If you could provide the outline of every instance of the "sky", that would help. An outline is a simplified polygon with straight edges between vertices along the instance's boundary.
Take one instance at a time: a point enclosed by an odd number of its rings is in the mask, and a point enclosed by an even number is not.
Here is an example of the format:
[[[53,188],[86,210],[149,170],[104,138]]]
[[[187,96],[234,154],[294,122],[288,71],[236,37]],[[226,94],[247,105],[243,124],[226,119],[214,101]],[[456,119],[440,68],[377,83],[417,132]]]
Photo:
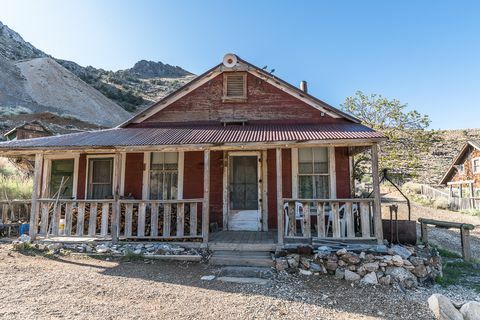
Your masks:
[[[409,0],[395,1],[352,0],[310,1],[278,1],[176,0],[169,1],[139,0],[60,0],[0,0],[0,20],[38,48],[55,57],[74,61],[84,66],[90,65],[109,70],[126,69],[142,58],[180,66],[198,75],[219,63],[225,53],[232,52],[255,65],[275,70],[275,75],[295,85],[305,79],[308,83],[310,93],[336,107],[358,90],[368,93],[376,93],[408,104],[408,108],[430,116],[432,129],[480,128],[480,1]]]

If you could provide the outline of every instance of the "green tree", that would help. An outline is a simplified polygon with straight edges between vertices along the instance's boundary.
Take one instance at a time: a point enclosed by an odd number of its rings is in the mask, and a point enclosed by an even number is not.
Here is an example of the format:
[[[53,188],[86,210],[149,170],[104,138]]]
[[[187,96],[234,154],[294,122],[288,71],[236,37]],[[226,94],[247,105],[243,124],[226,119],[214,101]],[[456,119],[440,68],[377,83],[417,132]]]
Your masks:
[[[415,110],[408,110],[407,105],[395,99],[391,100],[377,94],[372,94],[368,95],[358,90],[353,97],[347,97],[342,107],[343,110],[351,114],[361,120],[363,124],[383,133],[389,140],[380,145],[380,169],[388,169],[396,174],[401,181],[410,178],[415,177],[420,167],[420,162],[422,154],[428,152],[433,142],[439,137],[434,130],[428,130],[430,123],[429,115],[424,115]],[[361,179],[365,171],[364,168],[370,158],[369,154],[366,152],[357,156],[355,163],[355,174],[357,179]]]

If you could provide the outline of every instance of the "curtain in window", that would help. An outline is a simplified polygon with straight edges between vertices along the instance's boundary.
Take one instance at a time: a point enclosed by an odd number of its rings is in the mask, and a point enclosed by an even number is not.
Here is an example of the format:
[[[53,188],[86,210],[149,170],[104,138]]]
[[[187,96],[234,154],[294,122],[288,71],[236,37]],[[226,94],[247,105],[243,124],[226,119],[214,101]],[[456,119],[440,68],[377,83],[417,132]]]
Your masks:
[[[177,199],[178,181],[178,153],[174,152],[154,152],[151,154],[150,171],[150,199],[155,200],[168,200]]]
[[[327,199],[329,196],[329,179],[328,148],[300,148],[298,151],[298,193],[300,198],[307,199]]]
[[[97,158],[89,160],[89,199],[108,199],[113,198],[113,194],[112,190],[113,186],[113,158]]]

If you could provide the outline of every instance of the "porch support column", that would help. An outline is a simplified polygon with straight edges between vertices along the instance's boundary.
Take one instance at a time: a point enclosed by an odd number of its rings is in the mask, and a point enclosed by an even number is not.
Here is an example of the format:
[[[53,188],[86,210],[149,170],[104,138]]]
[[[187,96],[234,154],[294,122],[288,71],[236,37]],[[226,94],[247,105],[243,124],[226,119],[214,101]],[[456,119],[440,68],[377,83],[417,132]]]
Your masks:
[[[122,163],[126,160],[121,156],[125,154],[122,154],[117,152],[114,158],[114,171],[117,177],[114,179],[115,183],[114,188],[114,202],[112,207],[111,226],[111,231],[112,243],[116,243],[118,240],[120,224],[120,214],[121,208],[119,200],[121,190],[121,186],[123,182],[121,178],[125,174],[122,171]]]
[[[375,235],[378,244],[383,244],[383,231],[382,222],[381,205],[380,184],[379,177],[378,148],[378,144],[374,143],[371,148],[372,164],[373,191],[374,195],[374,225]]]
[[[206,243],[208,242],[209,230],[209,201],[210,179],[210,150],[204,150],[204,187],[202,213],[202,230],[203,242]]]
[[[35,240],[37,234],[38,228],[39,208],[38,199],[41,194],[41,175],[43,168],[43,154],[38,152],[35,156],[35,161],[34,174],[33,185],[31,206],[30,219],[29,233],[32,241]]]
[[[283,202],[282,179],[282,148],[276,148],[276,187],[277,209],[277,219],[278,241],[278,246],[283,246],[284,235],[283,218]]]

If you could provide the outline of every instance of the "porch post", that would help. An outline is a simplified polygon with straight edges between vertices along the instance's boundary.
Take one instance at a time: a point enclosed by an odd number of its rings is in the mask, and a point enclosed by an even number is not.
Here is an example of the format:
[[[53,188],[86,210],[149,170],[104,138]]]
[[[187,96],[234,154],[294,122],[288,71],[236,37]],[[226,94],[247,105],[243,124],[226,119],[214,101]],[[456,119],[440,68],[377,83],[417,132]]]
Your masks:
[[[209,200],[210,178],[210,150],[205,150],[204,153],[204,191],[203,195],[202,218],[202,230],[203,242],[206,243],[208,242],[209,230]]]
[[[43,154],[38,152],[35,156],[35,161],[34,174],[31,207],[30,220],[29,233],[32,241],[35,240],[37,234],[38,228],[39,206],[38,201],[37,201],[40,196],[41,190],[41,175],[43,168]]]
[[[120,192],[121,192],[120,187],[123,182],[121,178],[123,176],[122,167],[122,162],[126,160],[121,158],[123,158],[121,153],[116,153],[114,160],[114,171],[117,177],[115,180],[114,193],[114,202],[112,208],[111,226],[111,231],[112,243],[117,243],[119,234],[120,214],[121,208],[119,200]]]
[[[378,144],[374,143],[371,148],[372,158],[372,174],[373,180],[374,202],[374,225],[375,235],[378,244],[383,244],[383,230],[382,221],[381,206],[380,185],[379,178],[378,149]]]
[[[277,214],[277,220],[278,242],[278,246],[283,246],[283,235],[284,231],[283,224],[283,202],[282,179],[282,148],[276,148],[276,182]]]

